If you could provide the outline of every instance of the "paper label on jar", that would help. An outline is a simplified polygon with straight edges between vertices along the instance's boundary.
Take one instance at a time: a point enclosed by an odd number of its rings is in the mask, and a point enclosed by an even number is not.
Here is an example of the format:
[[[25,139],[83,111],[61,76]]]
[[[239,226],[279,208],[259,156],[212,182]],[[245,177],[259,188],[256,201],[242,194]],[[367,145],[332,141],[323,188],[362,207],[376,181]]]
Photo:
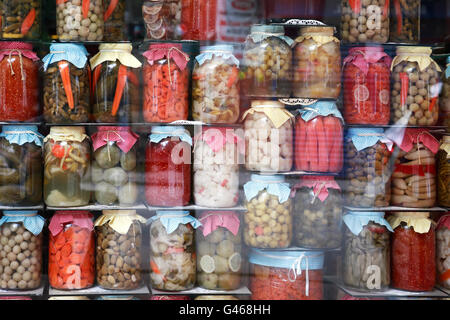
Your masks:
[[[369,92],[368,88],[364,85],[358,85],[354,87],[354,97],[356,101],[363,102],[368,100],[369,98]]]
[[[367,281],[366,280],[366,285],[369,290],[377,290],[381,289],[381,268],[377,265],[371,265],[367,267],[366,272],[369,275]]]
[[[389,91],[384,89],[385,90],[381,90],[379,94],[379,98],[381,103],[384,104],[389,104],[390,95]]]

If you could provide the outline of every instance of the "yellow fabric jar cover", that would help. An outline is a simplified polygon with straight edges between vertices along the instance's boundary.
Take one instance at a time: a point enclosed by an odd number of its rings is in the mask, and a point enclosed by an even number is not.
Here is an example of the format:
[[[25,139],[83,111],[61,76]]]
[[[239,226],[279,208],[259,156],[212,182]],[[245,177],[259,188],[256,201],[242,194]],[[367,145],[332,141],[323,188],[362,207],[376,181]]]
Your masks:
[[[67,127],[61,126],[63,127],[51,127],[50,132],[46,137],[45,136],[44,142],[46,142],[51,139],[55,141],[70,141],[81,142],[85,140],[85,139],[89,139],[88,135],[85,134],[85,128],[83,127]]]
[[[340,40],[333,36],[334,32],[334,27],[304,27],[300,29],[300,36],[295,39],[295,43],[302,43],[305,39],[307,40],[311,39],[320,45],[323,45],[330,42],[335,42],[339,44]]]
[[[429,217],[429,212],[398,212],[393,215],[388,217],[387,219],[393,229],[397,228],[402,222],[406,223],[407,227],[413,227],[415,232],[423,234],[429,232],[431,226],[435,224]]]
[[[133,68],[141,68],[142,64],[135,56],[131,54],[133,48],[131,44],[127,43],[111,44],[101,44],[99,47],[99,52],[95,56],[90,59],[91,68],[93,69],[102,63],[106,61],[114,61],[119,60],[122,65]]]
[[[434,65],[438,72],[441,72],[441,68],[431,57],[432,51],[431,47],[398,46],[396,51],[397,55],[392,61],[391,70],[392,71],[394,67],[404,61],[409,62],[415,62],[418,64],[420,71],[422,71],[427,68],[430,64],[434,64]]]
[[[102,226],[108,223],[111,228],[117,232],[121,234],[127,234],[130,227],[134,221],[137,221],[143,223],[147,222],[145,218],[137,214],[135,210],[104,210],[102,215],[95,221],[94,226]]]
[[[273,124],[277,129],[281,127],[286,121],[293,120],[295,117],[289,111],[285,109],[283,104],[279,102],[275,101],[253,101],[250,109],[245,112],[242,118],[243,121],[249,114],[253,115],[256,112],[261,112],[265,114],[269,118]]]
[[[442,150],[447,153],[447,159],[449,159],[450,157],[450,136],[444,136],[442,140],[442,142],[439,149]]]

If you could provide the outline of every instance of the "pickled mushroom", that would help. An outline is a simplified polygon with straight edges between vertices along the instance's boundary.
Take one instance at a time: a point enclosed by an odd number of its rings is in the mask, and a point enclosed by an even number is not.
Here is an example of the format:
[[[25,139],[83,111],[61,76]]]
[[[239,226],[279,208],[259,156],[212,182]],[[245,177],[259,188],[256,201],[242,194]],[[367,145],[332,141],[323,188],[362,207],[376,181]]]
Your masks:
[[[101,204],[106,205],[113,204],[117,199],[117,189],[112,185],[106,182],[101,182],[97,184],[96,183],[95,192],[95,197],[98,203]]]
[[[96,150],[94,154],[94,157],[96,161],[101,168],[106,169],[112,168],[118,164],[120,160],[121,151],[120,150],[115,144],[111,145],[107,145],[102,147]]]

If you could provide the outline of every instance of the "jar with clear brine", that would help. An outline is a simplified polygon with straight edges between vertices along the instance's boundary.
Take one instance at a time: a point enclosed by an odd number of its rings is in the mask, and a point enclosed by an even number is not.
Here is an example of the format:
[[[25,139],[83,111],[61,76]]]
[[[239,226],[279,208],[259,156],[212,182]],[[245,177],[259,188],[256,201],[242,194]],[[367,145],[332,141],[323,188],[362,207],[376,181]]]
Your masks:
[[[183,0],[144,0],[142,7],[142,14],[146,30],[146,39],[157,40],[180,40],[183,34],[183,29],[181,25]]]
[[[125,20],[126,4],[127,0],[103,0],[104,10],[104,41],[120,41],[127,40],[127,26]]]
[[[441,217],[438,222],[436,228],[436,255],[437,277],[437,282],[446,289],[450,289],[450,215],[446,214]]]
[[[420,39],[420,28],[421,6],[421,0],[392,0],[391,3],[390,32],[390,41],[400,43],[418,43]]]
[[[338,99],[341,88],[341,57],[339,41],[334,35],[334,27],[327,27],[313,26],[311,27],[302,27],[300,30],[300,36],[295,40],[293,66],[293,95],[296,97],[321,99],[325,98]]]
[[[437,181],[438,201],[439,205],[446,207],[450,207],[450,136],[443,136],[441,143],[440,149],[437,155],[437,168],[438,166]]]
[[[390,11],[389,0],[361,0],[357,1],[349,0],[341,0],[341,37],[344,43],[386,43],[389,37]]]
[[[20,1],[10,0],[3,0],[1,4],[2,8],[1,13],[2,11],[1,21],[3,21],[2,32],[2,39],[25,39],[29,40],[31,39],[36,40],[40,38],[41,28],[41,0],[24,0]]]

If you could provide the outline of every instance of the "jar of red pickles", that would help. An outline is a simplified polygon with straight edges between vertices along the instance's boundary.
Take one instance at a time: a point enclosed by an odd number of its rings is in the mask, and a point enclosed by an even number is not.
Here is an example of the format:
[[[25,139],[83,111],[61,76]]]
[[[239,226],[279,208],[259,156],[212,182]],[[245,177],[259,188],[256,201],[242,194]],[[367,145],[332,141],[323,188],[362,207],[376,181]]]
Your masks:
[[[323,300],[323,272],[324,256],[323,252],[317,251],[280,251],[251,249],[249,256],[250,268],[250,284],[249,288],[252,293],[251,300]]]
[[[39,67],[37,62],[39,59],[33,50],[33,46],[29,43],[15,42],[5,42],[0,44],[0,87],[9,89],[0,91],[0,121],[36,121],[39,115]]]
[[[188,116],[189,102],[189,69],[186,67],[190,59],[188,55],[182,51],[182,45],[174,43],[166,43],[164,44],[151,44],[148,51],[143,54],[147,61],[144,65],[143,71],[144,85],[143,110],[143,115],[146,122],[171,122],[179,120],[187,120]]]
[[[436,230],[436,254],[437,276],[437,280],[440,285],[447,289],[450,289],[450,214],[446,214],[440,218],[437,224]]]
[[[345,121],[349,124],[358,124],[385,125],[389,123],[390,117],[390,72],[391,58],[384,52],[383,47],[377,47],[357,47],[349,49],[349,54],[344,60],[344,111]]]
[[[297,170],[312,172],[329,172],[336,173],[341,171],[343,166],[343,118],[337,107],[335,102],[325,101],[320,101],[298,110],[298,115],[296,119],[295,140],[295,166]]]
[[[391,266],[392,272],[392,287],[403,290],[412,291],[429,291],[433,290],[436,280],[435,233],[435,224],[429,217],[429,212],[398,212],[387,218],[394,231],[392,238]]]
[[[146,150],[146,173],[145,177],[146,185],[146,199],[148,204],[152,206],[185,206],[190,202],[191,182],[191,159],[192,139],[188,131],[179,126],[154,126],[152,130]]]
[[[189,40],[210,41],[215,40],[217,35],[216,30],[218,14],[218,0],[181,0],[182,4],[181,13],[181,28],[183,36],[182,35],[183,40]]]
[[[49,239],[49,262],[48,273],[50,286],[56,289],[72,290],[75,289],[84,289],[93,286],[95,279],[95,243],[93,223],[93,215],[86,211],[57,211],[50,221],[49,228],[50,232]]]

